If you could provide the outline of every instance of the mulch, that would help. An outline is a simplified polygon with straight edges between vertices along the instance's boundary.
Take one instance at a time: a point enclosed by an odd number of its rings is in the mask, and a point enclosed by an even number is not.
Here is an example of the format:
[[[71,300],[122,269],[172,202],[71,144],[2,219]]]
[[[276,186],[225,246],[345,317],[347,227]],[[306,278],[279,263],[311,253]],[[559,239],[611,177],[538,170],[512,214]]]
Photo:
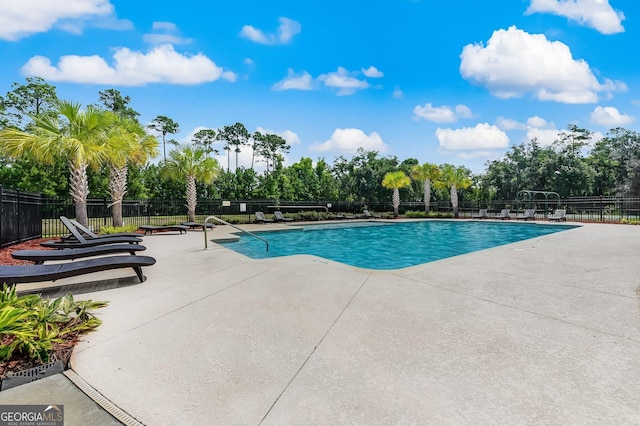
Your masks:
[[[0,249],[0,265],[32,265],[34,262],[12,259],[11,252],[18,250],[50,250],[39,245],[45,241],[56,240],[56,238],[40,238],[19,243],[9,246]],[[9,361],[0,361],[0,378],[4,378],[7,373],[21,371],[37,366],[38,362],[30,359],[25,355],[15,354]],[[73,348],[79,340],[79,333],[72,333],[65,336],[61,342],[55,343],[52,353],[54,353],[56,358],[63,361],[66,367]],[[13,336],[0,334],[0,345],[5,345],[11,343]]]
[[[0,249],[0,265],[30,265],[34,262],[23,260],[16,260],[11,257],[11,252],[19,250],[49,250],[46,248],[41,246],[40,243],[45,241],[56,240],[56,238],[39,238],[11,245]]]

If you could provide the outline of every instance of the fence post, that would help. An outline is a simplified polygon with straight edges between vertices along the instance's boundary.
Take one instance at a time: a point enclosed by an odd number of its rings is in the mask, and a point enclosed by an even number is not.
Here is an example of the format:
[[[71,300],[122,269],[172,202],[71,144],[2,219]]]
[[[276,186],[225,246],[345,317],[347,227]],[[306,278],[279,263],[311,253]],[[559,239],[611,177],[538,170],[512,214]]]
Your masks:
[[[107,198],[105,197],[103,197],[103,226],[107,226]]]

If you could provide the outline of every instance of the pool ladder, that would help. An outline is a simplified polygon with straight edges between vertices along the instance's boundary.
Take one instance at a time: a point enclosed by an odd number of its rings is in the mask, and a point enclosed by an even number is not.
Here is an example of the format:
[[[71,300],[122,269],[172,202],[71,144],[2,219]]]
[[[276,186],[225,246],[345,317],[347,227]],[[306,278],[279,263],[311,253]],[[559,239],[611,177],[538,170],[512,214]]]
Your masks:
[[[260,237],[253,233],[245,230],[226,221],[222,219],[215,216],[208,216],[204,221],[203,227],[204,233],[205,245],[205,249],[209,248],[208,247],[207,230],[207,222],[211,219],[215,220],[223,224],[228,225],[242,232],[250,235],[262,241],[266,244],[266,253],[269,249],[269,244],[267,240],[261,237]]]

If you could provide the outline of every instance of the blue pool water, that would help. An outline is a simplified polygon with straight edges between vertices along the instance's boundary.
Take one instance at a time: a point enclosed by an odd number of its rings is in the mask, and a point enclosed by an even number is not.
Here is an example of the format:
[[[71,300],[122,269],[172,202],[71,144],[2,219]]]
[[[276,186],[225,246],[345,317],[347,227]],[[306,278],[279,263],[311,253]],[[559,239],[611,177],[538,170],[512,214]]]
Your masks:
[[[553,233],[576,227],[569,225],[557,225],[510,223],[496,223],[476,221],[459,221],[431,220],[424,221],[392,223],[384,222],[363,222],[347,224],[336,224],[301,226],[285,231],[259,232],[255,233],[269,242],[269,251],[266,252],[264,242],[245,234],[240,234],[240,240],[236,242],[223,242],[222,245],[252,258],[259,259],[299,254],[309,254],[358,267],[383,270],[403,268]]]

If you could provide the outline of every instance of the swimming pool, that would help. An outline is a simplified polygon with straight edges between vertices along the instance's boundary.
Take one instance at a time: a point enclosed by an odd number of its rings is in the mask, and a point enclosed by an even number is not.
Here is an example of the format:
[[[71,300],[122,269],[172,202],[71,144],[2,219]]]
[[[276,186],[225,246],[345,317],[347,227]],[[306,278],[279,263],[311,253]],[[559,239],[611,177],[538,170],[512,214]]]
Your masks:
[[[232,242],[220,242],[223,246],[255,259],[259,259],[301,254],[308,254],[363,268],[385,270],[403,268],[519,241],[574,228],[574,225],[558,225],[511,223],[497,223],[474,221],[427,220],[406,222],[364,222],[300,226],[284,231],[268,231],[255,233],[269,242],[269,251],[266,252],[264,242],[245,234],[239,235],[240,240]]]

